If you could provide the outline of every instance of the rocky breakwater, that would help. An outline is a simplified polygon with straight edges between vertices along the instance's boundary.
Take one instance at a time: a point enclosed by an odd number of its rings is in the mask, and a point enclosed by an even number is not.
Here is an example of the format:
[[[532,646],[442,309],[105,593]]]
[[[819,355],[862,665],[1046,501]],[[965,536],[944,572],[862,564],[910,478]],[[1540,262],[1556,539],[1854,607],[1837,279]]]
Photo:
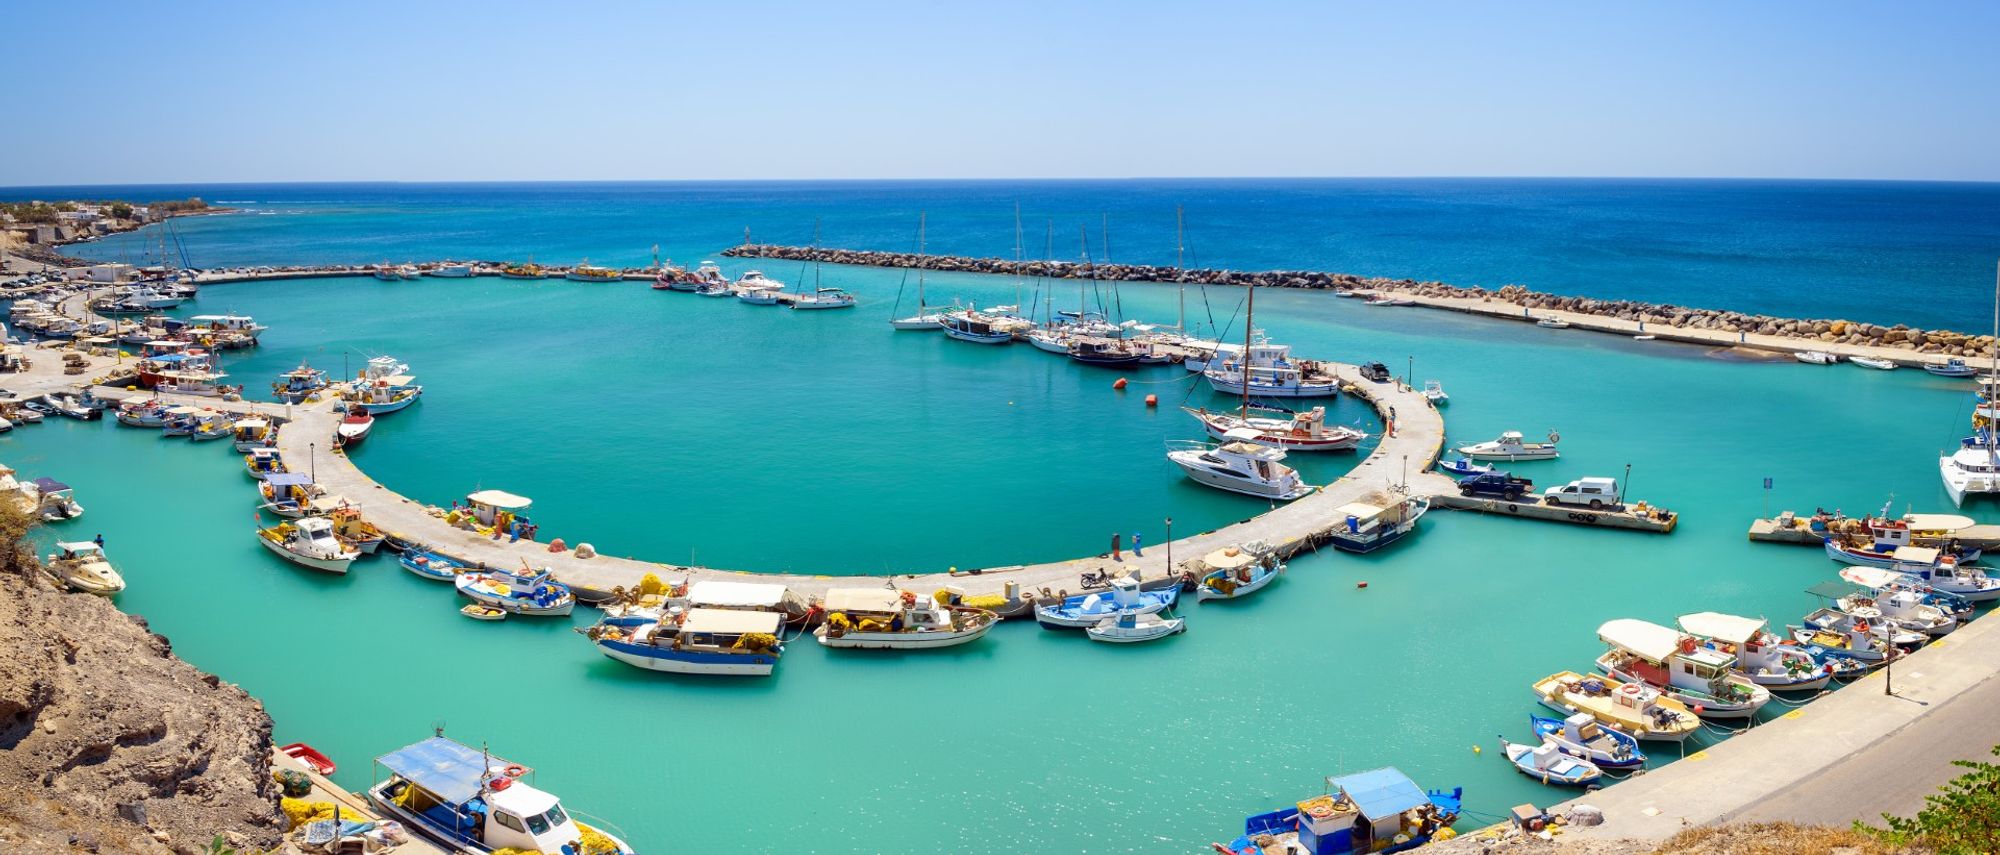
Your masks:
[[[205,852],[218,834],[240,848],[267,849],[279,845],[284,826],[270,767],[272,722],[256,699],[174,657],[168,640],[150,631],[143,619],[122,613],[106,598],[57,591],[17,538],[0,563],[0,753],[0,853],[83,852],[191,855]]]
[[[1993,355],[1996,341],[1990,336],[1834,319],[1795,319],[1722,310],[1550,294],[1511,284],[1498,289],[1452,285],[1444,282],[1360,276],[1320,271],[1270,271],[1252,272],[1124,264],[1089,264],[1053,261],[1029,261],[759,244],[746,244],[726,250],[723,255],[969,273],[1209,285],[1274,287],[1346,291],[1395,292],[1450,309],[1442,300],[1516,306],[1526,311],[1559,311],[1643,323],[1652,328],[1711,331],[1776,336],[1811,343],[1882,347],[1942,356],[1981,357]]]

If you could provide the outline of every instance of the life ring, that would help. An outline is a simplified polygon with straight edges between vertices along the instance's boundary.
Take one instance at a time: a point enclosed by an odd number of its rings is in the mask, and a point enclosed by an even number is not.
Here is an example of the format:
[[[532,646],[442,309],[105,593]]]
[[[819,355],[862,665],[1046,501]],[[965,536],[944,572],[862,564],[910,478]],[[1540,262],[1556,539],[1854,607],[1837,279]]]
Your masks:
[[[1621,686],[1619,693],[1634,696],[1641,694],[1641,687],[1636,683],[1626,683]]]
[[[519,764],[510,764],[504,768],[503,773],[507,778],[517,778],[525,774],[526,768]]]

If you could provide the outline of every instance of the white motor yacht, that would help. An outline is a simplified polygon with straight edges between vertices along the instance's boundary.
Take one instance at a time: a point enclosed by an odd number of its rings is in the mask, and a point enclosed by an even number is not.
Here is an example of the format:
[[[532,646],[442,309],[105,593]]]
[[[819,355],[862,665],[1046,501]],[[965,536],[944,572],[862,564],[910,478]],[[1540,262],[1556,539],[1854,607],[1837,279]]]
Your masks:
[[[1310,494],[1315,488],[1306,484],[1295,470],[1283,464],[1286,455],[1283,450],[1258,444],[1259,432],[1246,428],[1229,431],[1222,443],[1213,444],[1197,441],[1182,441],[1169,444],[1168,459],[1183,470],[1190,479],[1211,487],[1277,501],[1290,501]]]

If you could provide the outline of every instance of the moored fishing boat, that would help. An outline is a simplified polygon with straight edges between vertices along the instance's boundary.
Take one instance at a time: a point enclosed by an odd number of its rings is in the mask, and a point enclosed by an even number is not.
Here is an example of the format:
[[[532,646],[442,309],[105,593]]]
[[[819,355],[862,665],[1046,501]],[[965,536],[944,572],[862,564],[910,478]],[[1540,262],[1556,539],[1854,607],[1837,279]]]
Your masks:
[[[1840,358],[1837,354],[1823,351],[1808,350],[1794,353],[1794,358],[1801,363],[1820,365],[1831,365],[1839,362]]]
[[[496,621],[503,620],[508,614],[506,610],[471,602],[460,609],[460,614],[476,620],[489,621]]]
[[[161,427],[167,418],[168,406],[157,400],[132,400],[121,404],[116,408],[115,417],[120,424],[136,427]]]
[[[547,568],[536,570],[524,567],[520,572],[492,569],[459,573],[453,581],[460,594],[478,603],[525,615],[546,616],[562,616],[570,614],[575,605],[575,597],[567,586],[555,581]]]
[[[425,271],[427,275],[440,278],[467,278],[473,276],[474,272],[472,264],[466,263],[445,261],[431,267]]]
[[[995,319],[974,311],[962,310],[944,313],[937,324],[951,339],[980,344],[1007,344],[1013,341],[1013,333],[998,323]]]
[[[564,275],[565,279],[571,281],[600,283],[618,281],[622,279],[622,273],[618,270],[610,268],[591,265],[586,258],[582,263],[571,269]]]
[[[1430,498],[1426,496],[1413,496],[1378,504],[1373,501],[1352,502],[1335,509],[1333,513],[1337,523],[1326,534],[1328,541],[1341,551],[1363,554],[1391,545],[1414,530],[1418,522],[1430,509]]]
[[[1213,850],[1230,855],[1263,855],[1267,853],[1336,855],[1397,852],[1455,836],[1450,830],[1462,810],[1463,788],[1426,791],[1393,766],[1326,779],[1327,792],[1269,812],[1246,817],[1243,835],[1226,844],[1212,843]]]
[[[277,434],[277,428],[262,418],[247,418],[235,421],[231,426],[233,446],[237,452],[248,453],[259,448],[271,448],[275,446]]]
[[[1831,609],[1822,608],[1806,616],[1802,625],[1787,625],[1787,631],[1794,642],[1820,649],[1827,656],[1851,660],[1872,668],[1898,655],[1902,652],[1878,633],[1875,626],[1866,621],[1859,621]]]
[[[469,564],[427,548],[418,547],[404,549],[398,557],[399,562],[405,569],[419,577],[435,581],[452,582],[458,574],[470,568]]]
[[[1426,380],[1422,392],[1425,398],[1433,405],[1439,405],[1449,402],[1449,397],[1438,380]]]
[[[1599,626],[1598,638],[1612,648],[1596,660],[1600,670],[1621,681],[1643,683],[1692,709],[1697,715],[1720,719],[1750,718],[1770,700],[1769,690],[1733,671],[1734,658],[1700,644],[1694,637],[1640,619],[1614,619]]]
[[[872,649],[930,649],[965,644],[984,636],[998,620],[991,611],[948,605],[948,593],[924,599],[913,592],[880,587],[876,588],[829,588],[823,604],[827,617],[814,633],[822,645],[835,648]]]
[[[194,407],[177,406],[168,408],[161,426],[162,437],[182,437],[191,435],[197,425],[202,411]]]
[[[1244,598],[1267,586],[1277,578],[1287,567],[1267,544],[1259,541],[1216,550],[1200,558],[1200,564],[1208,568],[1208,572],[1200,576],[1195,588],[1197,602]]]
[[[306,517],[290,522],[282,522],[274,527],[258,529],[259,542],[286,561],[314,569],[340,574],[344,574],[360,553],[340,541],[335,535],[330,521],[321,517]]]
[[[1862,356],[1854,356],[1847,359],[1852,364],[1878,370],[1893,370],[1898,367],[1897,363],[1891,360],[1883,358]]]
[[[1282,462],[1285,458],[1285,450],[1258,444],[1259,433],[1247,427],[1226,433],[1225,441],[1215,444],[1196,441],[1169,441],[1167,457],[1190,479],[1207,486],[1275,501],[1291,501],[1309,494],[1316,488],[1306,484],[1296,471]]]
[[[1754,683],[1772,691],[1816,691],[1825,687],[1834,674],[1835,666],[1822,661],[1807,649],[1786,643],[1768,630],[1765,620],[1713,612],[1701,612],[1679,616],[1678,623],[1682,630],[1699,639],[1710,649],[1734,659],[1733,669]]]
[[[1570,327],[1570,323],[1554,315],[1548,315],[1540,318],[1536,321],[1536,325],[1541,327],[1555,329],[1566,329]]]
[[[394,266],[386,263],[375,266],[372,270],[373,279],[386,281],[396,281],[400,278]]]
[[[396,382],[399,377],[390,377],[370,380],[359,379],[347,386],[343,396],[350,406],[358,405],[365,408],[371,417],[385,415],[403,410],[421,399],[423,386]]]
[[[54,551],[47,556],[44,565],[53,577],[70,589],[86,593],[108,596],[123,591],[127,584],[105,556],[101,545],[93,541],[58,542]]]
[[[1106,618],[1084,629],[1089,640],[1108,643],[1138,643],[1160,639],[1183,632],[1185,628],[1184,619],[1164,617],[1157,613],[1141,614],[1126,612],[1113,617]]]
[[[1623,683],[1608,677],[1587,676],[1568,671],[1561,671],[1536,681],[1531,689],[1544,705],[1567,716],[1579,713],[1588,713],[1602,726],[1615,729],[1641,740],[1682,741],[1699,729],[1700,720],[1680,702],[1664,696],[1659,691],[1635,682]]]
[[[1590,713],[1578,712],[1561,719],[1529,715],[1531,728],[1536,735],[1565,754],[1589,761],[1602,769],[1632,769],[1643,767],[1647,759],[1636,738],[1619,730],[1601,727]]]
[[[413,264],[407,263],[397,267],[396,270],[397,277],[402,280],[418,280],[421,276],[421,271]]]
[[[1257,435],[1253,442],[1290,451],[1353,451],[1369,434],[1356,428],[1327,424],[1325,407],[1317,407],[1301,412],[1271,407],[1246,406],[1234,412],[1182,407],[1184,411],[1200,420],[1209,435],[1218,439],[1226,438],[1233,430],[1250,429]]]
[[[375,763],[390,775],[367,790],[368,801],[379,811],[451,853],[537,852],[570,855],[636,855],[630,846],[605,830],[577,822],[554,795],[531,786],[532,770],[444,737],[440,734],[377,758]]]
[[[669,619],[644,620],[628,625],[601,624],[582,630],[604,656],[644,669],[673,673],[714,675],[767,676],[772,673],[784,649],[780,634],[783,616],[776,612],[727,609],[695,608]]]
[[[524,264],[515,264],[509,263],[502,266],[500,270],[500,275],[502,279],[525,280],[539,280],[545,278],[546,274],[542,267],[530,261]]]
[[[1242,351],[1217,362],[1209,362],[1203,373],[1212,388],[1219,393],[1283,398],[1304,397],[1330,397],[1338,394],[1340,381],[1330,368],[1319,362],[1291,358],[1290,346],[1258,341],[1247,343]]]
[[[281,400],[296,404],[324,389],[330,384],[325,371],[313,368],[304,361],[297,368],[279,375],[272,387],[273,394]]]
[[[1603,778],[1603,771],[1589,760],[1573,757],[1562,751],[1551,741],[1544,739],[1538,744],[1513,743],[1501,737],[1500,743],[1504,757],[1521,773],[1546,785],[1581,787],[1593,787]]]
[[[1035,609],[1036,621],[1045,629],[1082,629],[1097,625],[1105,619],[1126,614],[1151,614],[1169,608],[1177,601],[1179,586],[1153,591],[1142,591],[1139,583],[1128,576],[1119,576],[1110,580],[1110,589],[1106,591],[1073,595],[1054,602],[1038,604]]]
[[[264,502],[260,507],[282,518],[294,519],[325,512],[329,504],[316,501],[325,495],[307,473],[275,472],[265,475],[258,486]]]
[[[261,481],[273,474],[287,472],[288,470],[279,450],[275,447],[260,446],[252,448],[244,457],[246,469],[251,476]]]
[[[1940,591],[1957,595],[1975,603],[1988,602],[2000,599],[2000,581],[1981,568],[1958,560],[1950,556],[1940,555],[1929,561],[1899,562],[1888,568],[1897,572],[1911,574]]]
[[[1915,575],[1891,569],[1855,566],[1840,570],[1841,578],[1877,595],[1898,591],[1909,591],[1919,594],[1922,603],[1936,607],[1963,622],[1970,619],[1975,613],[1976,603],[1961,595],[1939,590]]]
[[[344,543],[364,555],[375,554],[386,539],[385,533],[362,516],[359,508],[351,504],[334,507],[328,514],[333,523],[336,536]]]
[[[228,438],[233,435],[233,420],[225,414],[206,410],[199,418],[189,438],[193,443]]]
[[[1144,356],[1132,343],[1119,339],[1108,339],[1077,336],[1069,338],[1067,355],[1070,359],[1083,364],[1104,367],[1126,367],[1140,364]]]
[[[1440,471],[1459,476],[1468,476],[1482,474],[1494,471],[1494,466],[1487,464],[1476,464],[1471,458],[1461,457],[1450,460],[1442,460],[1436,464],[1436,468]]]
[[[1506,431],[1493,441],[1463,445],[1455,450],[1468,459],[1515,462],[1556,459],[1559,455],[1556,446],[1560,438],[1555,431],[1549,432],[1547,443],[1526,443],[1520,431]]]
[[[1955,378],[1967,378],[1975,376],[1977,372],[1962,359],[1953,357],[1942,363],[1926,363],[1922,366],[1925,371],[1936,376]]]
[[[1957,618],[1942,609],[1924,603],[1920,594],[1910,591],[1897,591],[1881,593],[1854,591],[1838,598],[1833,608],[1849,615],[1872,619],[1883,619],[1903,628],[1935,638],[1949,633],[1958,626]]]
[[[369,412],[367,406],[351,404],[340,422],[336,425],[335,438],[335,447],[349,449],[359,446],[367,437],[374,426],[374,418]]]

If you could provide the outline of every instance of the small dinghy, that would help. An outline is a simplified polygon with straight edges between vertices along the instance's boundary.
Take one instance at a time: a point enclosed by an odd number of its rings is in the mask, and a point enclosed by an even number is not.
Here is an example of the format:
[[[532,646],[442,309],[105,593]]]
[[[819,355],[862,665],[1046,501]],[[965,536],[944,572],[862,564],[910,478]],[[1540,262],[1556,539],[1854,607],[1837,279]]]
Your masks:
[[[1569,756],[1558,750],[1556,746],[1547,741],[1539,745],[1516,744],[1502,738],[1500,742],[1505,755],[1518,771],[1547,785],[1582,787],[1593,786],[1601,780],[1603,774],[1601,769],[1589,761]]]
[[[1438,462],[1435,467],[1440,471],[1460,476],[1467,476],[1483,474],[1494,471],[1494,466],[1474,463],[1470,458],[1462,457]]]
[[[1555,329],[1566,329],[1570,327],[1569,323],[1553,315],[1548,315],[1537,320],[1537,325],[1541,327]]]
[[[1619,731],[1603,727],[1588,713],[1576,713],[1562,719],[1530,715],[1531,728],[1544,742],[1573,757],[1588,761],[1602,769],[1625,769],[1642,767],[1648,759],[1633,736]]]
[[[461,614],[476,620],[489,621],[503,620],[508,614],[505,610],[475,603],[467,605],[460,609]]]
[[[399,558],[399,563],[407,570],[420,577],[434,581],[453,582],[459,573],[469,568],[466,563],[426,548],[411,548],[403,551]]]
[[[1110,643],[1135,643],[1156,640],[1184,631],[1184,620],[1179,618],[1164,618],[1156,614],[1125,613],[1115,618],[1108,618],[1097,624],[1086,629],[1087,636],[1094,641]]]
[[[1492,441],[1461,446],[1456,450],[1465,457],[1477,460],[1501,460],[1513,462],[1556,459],[1559,455],[1556,446],[1560,439],[1559,434],[1552,430],[1546,443],[1526,443],[1520,431],[1506,431]]]
[[[1873,357],[1852,357],[1848,360],[1856,365],[1879,370],[1894,370],[1899,366],[1891,360]]]
[[[323,776],[332,775],[338,767],[322,753],[306,743],[299,742],[285,745],[278,749],[280,753],[297,760],[309,767],[314,772]]]
[[[1796,360],[1802,363],[1818,365],[1831,365],[1836,363],[1841,359],[1837,354],[1821,351],[1809,350],[1795,353],[1794,356]]]

